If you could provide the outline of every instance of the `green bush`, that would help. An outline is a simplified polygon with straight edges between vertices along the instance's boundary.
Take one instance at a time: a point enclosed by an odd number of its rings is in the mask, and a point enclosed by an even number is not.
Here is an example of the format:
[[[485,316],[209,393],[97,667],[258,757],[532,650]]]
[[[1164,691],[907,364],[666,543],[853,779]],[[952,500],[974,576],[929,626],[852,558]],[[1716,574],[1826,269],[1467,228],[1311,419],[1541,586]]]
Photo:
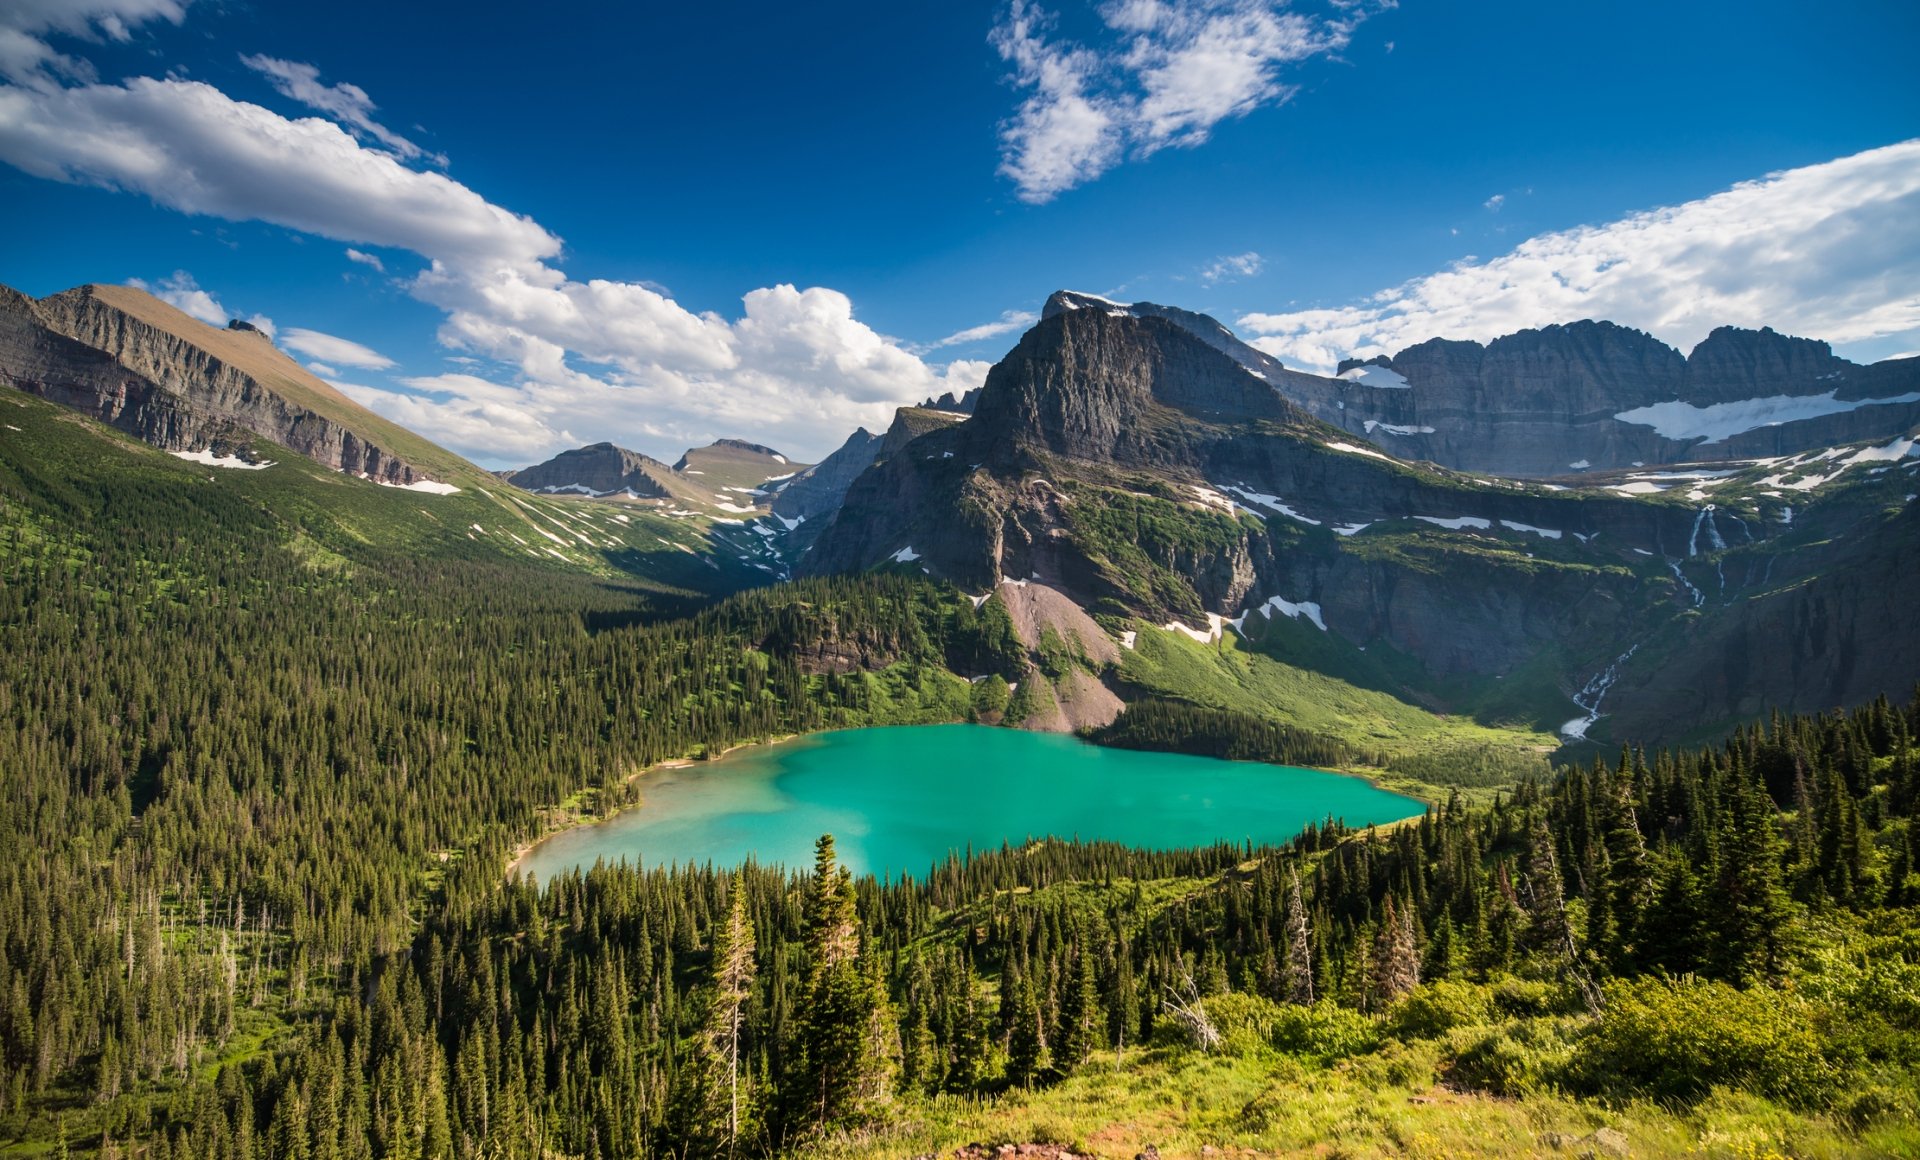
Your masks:
[[[1816,1028],[1825,1021],[1826,1010],[1794,995],[1761,987],[1744,990],[1717,981],[1680,980],[1647,979],[1624,982],[1610,989],[1608,1006],[1581,1043],[1569,1075],[1580,1088],[1601,1094],[1645,1094],[1668,1099],[1695,1101],[1717,1085],[1749,1091],[1804,1108],[1830,1105],[1844,1078],[1839,1068],[1824,1053]]]
[[[1565,1036],[1562,1021],[1546,1019],[1515,1020],[1495,1028],[1465,1032],[1459,1037],[1462,1042],[1447,1068],[1447,1078],[1455,1084],[1507,1096],[1523,1096],[1551,1088],[1573,1059],[1574,1049]]]
[[[1503,975],[1491,982],[1491,996],[1495,1007],[1502,1015],[1523,1018],[1569,1013],[1568,997],[1562,988],[1551,982]]]
[[[1421,985],[1400,1000],[1387,1012],[1387,1024],[1393,1036],[1400,1038],[1437,1038],[1457,1028],[1490,1023],[1494,1020],[1492,996],[1488,988],[1461,982],[1443,980]]]
[[[1381,1029],[1376,1021],[1357,1012],[1324,1001],[1311,1006],[1286,1006],[1277,1008],[1272,1025],[1270,1042],[1277,1050],[1325,1063],[1375,1050],[1381,1042]]]

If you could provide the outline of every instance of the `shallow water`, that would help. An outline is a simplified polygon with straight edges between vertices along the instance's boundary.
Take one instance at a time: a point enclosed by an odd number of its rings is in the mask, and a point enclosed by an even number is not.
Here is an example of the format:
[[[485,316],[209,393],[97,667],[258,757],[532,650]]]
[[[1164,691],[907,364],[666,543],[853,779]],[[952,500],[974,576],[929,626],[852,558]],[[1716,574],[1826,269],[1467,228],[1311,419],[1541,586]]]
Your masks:
[[[603,859],[654,866],[695,861],[730,867],[747,859],[809,867],[816,837],[833,832],[839,857],[857,873],[922,875],[951,851],[982,850],[1050,835],[1165,849],[1228,841],[1280,842],[1330,815],[1357,826],[1416,816],[1422,804],[1352,777],[1308,769],[1098,747],[1064,736],[968,725],[854,729],[743,749],[711,763],[649,772],[642,778],[643,803],[608,822],[559,834],[536,848],[520,867],[541,879]]]

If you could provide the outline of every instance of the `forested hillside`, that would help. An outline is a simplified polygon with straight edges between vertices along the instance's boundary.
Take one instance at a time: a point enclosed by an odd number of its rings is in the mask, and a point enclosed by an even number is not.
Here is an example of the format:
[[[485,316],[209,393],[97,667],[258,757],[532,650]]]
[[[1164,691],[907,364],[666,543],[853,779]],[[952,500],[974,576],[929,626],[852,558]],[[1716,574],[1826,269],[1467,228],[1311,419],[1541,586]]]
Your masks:
[[[965,720],[981,695],[961,674],[1016,678],[1030,661],[1002,607],[907,574],[818,579],[708,601],[674,587],[461,555],[459,539],[381,542],[286,490],[251,491],[116,451],[46,470],[19,456],[0,464],[0,780],[0,1152],[161,1158],[906,1156],[990,1138],[1131,1155],[1133,1146],[1295,1148],[1338,1137],[1349,1152],[1450,1154],[1510,1137],[1516,1155],[1626,1124],[1642,1153],[1870,1155],[1913,1151],[1920,1050],[1920,874],[1915,873],[1918,705],[1878,702],[1848,715],[1774,720],[1718,746],[1543,773],[1499,749],[1393,756],[1402,775],[1473,790],[1390,832],[1354,832],[1333,819],[1283,847],[1148,852],[1052,841],[951,862],[906,882],[851,881],[825,844],[811,873],[772,868],[599,869],[536,885],[502,874],[513,849],[551,825],[629,802],[628,774],[662,758],[705,755],[740,741],[844,725]],[[1255,713],[1168,701],[1123,714],[1107,740],[1246,758],[1340,761],[1348,749]]]

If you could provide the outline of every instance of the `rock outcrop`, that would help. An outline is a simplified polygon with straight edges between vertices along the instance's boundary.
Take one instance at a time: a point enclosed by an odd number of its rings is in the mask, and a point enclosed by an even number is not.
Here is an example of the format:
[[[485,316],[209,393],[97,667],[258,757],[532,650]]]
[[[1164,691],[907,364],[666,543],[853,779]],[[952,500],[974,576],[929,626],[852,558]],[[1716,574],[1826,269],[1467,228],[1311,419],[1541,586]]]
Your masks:
[[[265,334],[247,325],[225,330],[206,325],[131,287],[86,285],[39,301],[0,287],[0,382],[70,406],[165,450],[247,454],[252,439],[264,438],[334,469],[381,482],[406,485],[429,479],[424,466],[401,457],[397,444],[431,446],[358,405],[313,376],[275,348]]]

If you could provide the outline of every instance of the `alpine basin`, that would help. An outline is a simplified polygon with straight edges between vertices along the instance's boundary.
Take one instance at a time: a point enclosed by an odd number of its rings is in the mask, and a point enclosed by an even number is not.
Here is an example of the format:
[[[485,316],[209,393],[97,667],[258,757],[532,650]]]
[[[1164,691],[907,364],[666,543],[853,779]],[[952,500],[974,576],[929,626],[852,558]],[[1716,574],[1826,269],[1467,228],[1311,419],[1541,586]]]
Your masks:
[[[652,866],[680,863],[811,865],[812,845],[821,833],[833,833],[839,857],[857,873],[920,875],[951,852],[978,851],[1045,836],[1109,840],[1140,847],[1175,848],[1225,841],[1281,842],[1329,816],[1360,827],[1419,815],[1422,804],[1354,777],[1310,769],[1094,746],[1066,736],[970,725],[854,729],[739,750],[716,761],[650,771],[642,778],[643,804],[603,823],[563,832],[538,845],[519,866],[540,880],[602,860]]]

